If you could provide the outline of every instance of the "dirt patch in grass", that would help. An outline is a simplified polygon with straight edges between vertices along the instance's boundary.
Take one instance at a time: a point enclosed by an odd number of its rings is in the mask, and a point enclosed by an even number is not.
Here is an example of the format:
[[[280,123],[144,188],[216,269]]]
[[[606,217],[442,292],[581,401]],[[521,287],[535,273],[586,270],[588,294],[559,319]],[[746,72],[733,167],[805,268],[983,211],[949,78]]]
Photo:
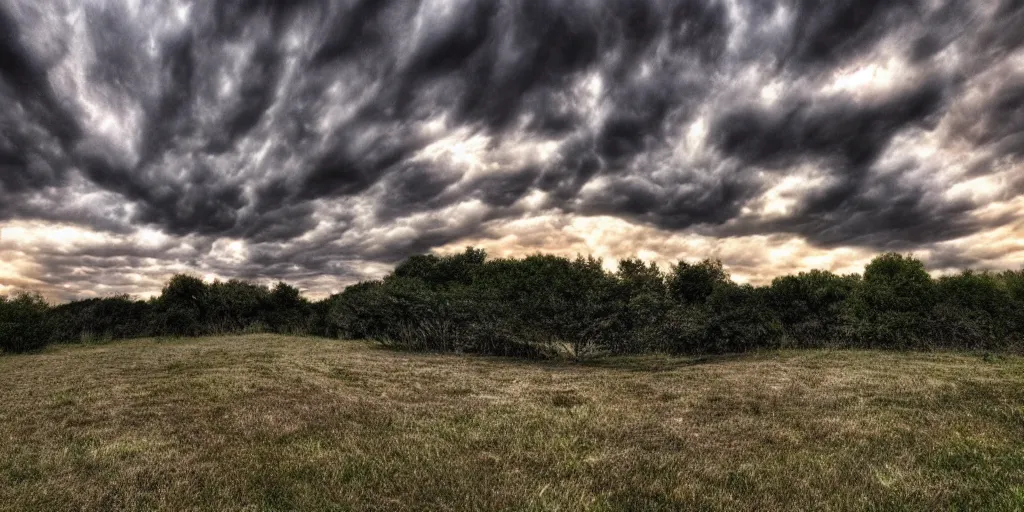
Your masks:
[[[573,408],[584,404],[588,401],[574,390],[566,390],[562,391],[556,391],[549,396],[548,400],[551,405],[558,408]]]

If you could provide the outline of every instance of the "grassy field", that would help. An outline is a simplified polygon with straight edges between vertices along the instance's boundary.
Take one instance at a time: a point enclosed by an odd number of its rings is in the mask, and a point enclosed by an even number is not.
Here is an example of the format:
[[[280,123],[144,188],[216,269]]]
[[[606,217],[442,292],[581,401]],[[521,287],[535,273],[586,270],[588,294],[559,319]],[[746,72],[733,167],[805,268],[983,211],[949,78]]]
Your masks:
[[[54,348],[38,355],[0,356],[0,510],[295,510],[673,510],[677,509],[840,510],[1024,510],[1024,358],[940,353],[904,354],[857,351],[797,351],[702,359],[643,357],[601,360],[584,365],[391,352],[368,344],[264,335],[186,340],[150,340]]]

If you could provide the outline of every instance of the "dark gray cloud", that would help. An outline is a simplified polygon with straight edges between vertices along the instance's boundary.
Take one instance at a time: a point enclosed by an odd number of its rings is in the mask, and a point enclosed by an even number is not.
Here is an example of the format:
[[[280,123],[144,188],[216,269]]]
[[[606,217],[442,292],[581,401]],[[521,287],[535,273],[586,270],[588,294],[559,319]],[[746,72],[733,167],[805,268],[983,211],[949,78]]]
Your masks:
[[[752,0],[396,0],[187,2],[183,0],[55,2],[0,0],[0,169],[0,222],[39,220],[69,224],[117,237],[148,230],[191,245],[194,254],[167,260],[236,276],[352,276],[363,262],[386,262],[495,230],[493,223],[542,215],[606,215],[665,230],[723,237],[791,233],[818,247],[920,248],[1007,225],[1013,215],[978,215],[983,199],[943,195],[962,180],[1015,174],[1024,155],[1024,3],[941,0],[756,1]],[[56,281],[77,265],[96,271],[143,264],[125,245],[114,245],[109,254],[51,254],[43,265]],[[781,180],[809,173],[814,176],[781,213],[759,213]],[[215,242],[243,242],[246,256],[215,263]],[[1009,201],[1020,182],[1012,180],[996,197]]]
[[[883,38],[923,13],[925,1],[917,0],[841,0],[825,3],[814,0],[796,0],[789,3],[796,12],[790,45],[784,56],[785,60],[799,66],[814,66],[828,68],[851,58],[859,56],[875,47]]]
[[[1024,157],[1024,68],[1020,73],[1006,78],[991,91],[991,95],[983,99],[980,109],[970,109],[960,112],[956,120],[963,136],[973,144],[992,147],[998,155]]]
[[[741,107],[726,113],[715,121],[713,144],[726,155],[738,157],[748,164],[784,170],[805,159],[825,159],[846,170],[870,166],[886,148],[895,134],[911,125],[925,121],[942,106],[944,93],[940,84],[923,83],[908,91],[898,91],[890,96],[861,102],[845,97],[807,97],[787,98],[773,108]]]
[[[809,97],[787,98],[771,109],[743,107],[727,112],[715,121],[713,145],[726,156],[738,159],[744,164],[781,173],[800,165],[820,166],[827,176],[826,183],[808,192],[787,219],[764,222],[753,220],[739,232],[794,232],[821,246],[861,245],[886,250],[904,250],[968,234],[979,227],[967,218],[974,205],[967,203],[936,200],[926,186],[904,178],[907,174],[927,163],[913,161],[901,163],[901,169],[876,169],[878,158],[888,149],[896,134],[914,128],[934,128],[948,93],[941,83],[924,80],[908,90],[899,90],[882,97],[859,101],[844,97]]]

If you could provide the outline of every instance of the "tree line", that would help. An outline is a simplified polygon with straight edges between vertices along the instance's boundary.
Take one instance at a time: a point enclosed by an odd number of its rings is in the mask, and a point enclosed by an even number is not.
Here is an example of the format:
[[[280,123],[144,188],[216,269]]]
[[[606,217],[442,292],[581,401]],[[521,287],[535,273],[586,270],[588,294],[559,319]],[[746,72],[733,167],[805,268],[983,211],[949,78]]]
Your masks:
[[[405,260],[383,279],[358,283],[324,300],[310,301],[285,282],[269,287],[238,280],[208,283],[190,275],[174,275],[159,296],[143,302],[126,296],[83,300],[52,306],[34,293],[0,298],[0,349],[11,352],[30,351],[48,344],[143,337],[267,332],[375,340],[404,349],[531,357],[660,352],[693,354],[739,352],[756,349],[791,347],[852,347],[898,349],[1018,350],[1024,343],[1024,271],[986,272],[969,270],[933,279],[919,259],[895,253],[882,254],[869,263],[862,274],[841,275],[819,270],[778,277],[770,285],[758,287],[734,283],[719,261],[680,262],[665,270],[637,259],[620,260],[616,271],[608,272],[598,258],[567,258],[540,254],[518,259],[488,259],[484,251],[472,248],[448,256],[418,255]]]

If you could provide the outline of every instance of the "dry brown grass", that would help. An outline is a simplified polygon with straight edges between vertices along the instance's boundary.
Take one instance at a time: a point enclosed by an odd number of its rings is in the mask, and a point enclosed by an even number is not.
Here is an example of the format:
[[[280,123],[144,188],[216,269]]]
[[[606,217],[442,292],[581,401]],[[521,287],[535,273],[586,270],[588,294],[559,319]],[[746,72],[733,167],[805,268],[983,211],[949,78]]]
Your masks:
[[[664,509],[855,510],[1024,510],[1024,358],[941,353],[901,354],[859,351],[797,351],[702,359],[643,357],[601,360],[584,365],[391,352],[368,344],[262,335],[170,341],[149,340],[51,349],[43,354],[0,357],[0,509],[9,510],[494,510],[653,510]]]

